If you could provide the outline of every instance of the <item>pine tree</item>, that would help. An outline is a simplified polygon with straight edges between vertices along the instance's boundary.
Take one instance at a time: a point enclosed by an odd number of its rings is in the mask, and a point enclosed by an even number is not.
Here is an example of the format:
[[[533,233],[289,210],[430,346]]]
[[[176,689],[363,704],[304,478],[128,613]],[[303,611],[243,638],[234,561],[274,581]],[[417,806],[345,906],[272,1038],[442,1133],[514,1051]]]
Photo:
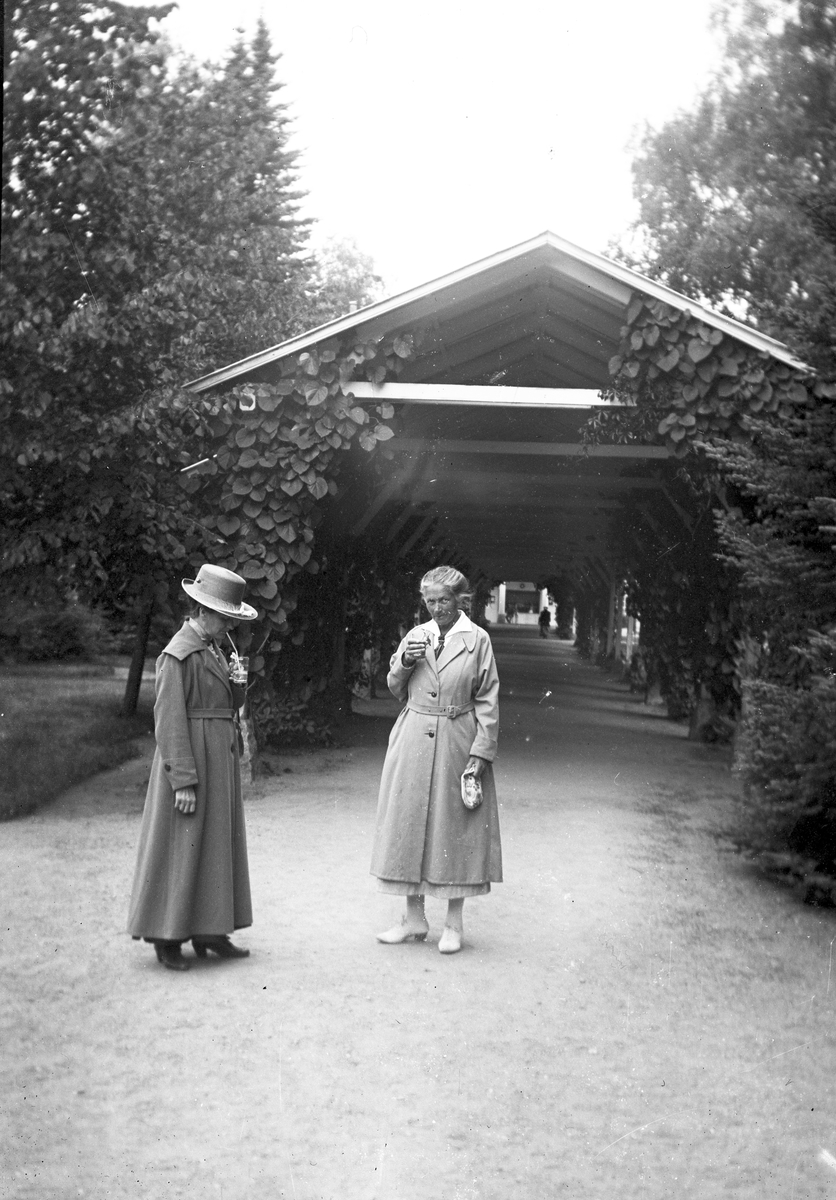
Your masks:
[[[47,576],[59,593],[78,588],[92,598],[132,590],[137,579],[169,574],[213,542],[178,486],[178,467],[200,455],[207,407],[178,392],[183,380],[294,333],[306,322],[308,266],[302,258],[308,228],[297,216],[299,197],[285,109],[275,102],[274,57],[262,25],[251,48],[239,43],[221,70],[165,63],[147,23],[167,10],[139,10],[62,0],[60,5],[21,4],[10,61],[6,108],[9,182],[4,194],[2,449],[2,502],[7,530],[3,560],[7,582],[19,587],[34,573],[39,589]],[[47,114],[56,94],[62,97],[59,138]]]

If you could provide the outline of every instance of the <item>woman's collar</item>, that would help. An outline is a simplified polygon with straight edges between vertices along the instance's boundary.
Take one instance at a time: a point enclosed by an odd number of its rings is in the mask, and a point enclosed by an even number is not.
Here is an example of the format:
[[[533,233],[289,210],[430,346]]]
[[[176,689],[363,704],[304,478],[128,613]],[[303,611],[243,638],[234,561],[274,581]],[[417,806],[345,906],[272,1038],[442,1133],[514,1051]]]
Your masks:
[[[460,611],[457,619],[447,632],[444,638],[447,638],[455,632],[462,633],[466,633],[471,631],[473,627],[472,623],[463,610]],[[423,626],[437,638],[441,636],[441,632],[436,620],[433,618]]]

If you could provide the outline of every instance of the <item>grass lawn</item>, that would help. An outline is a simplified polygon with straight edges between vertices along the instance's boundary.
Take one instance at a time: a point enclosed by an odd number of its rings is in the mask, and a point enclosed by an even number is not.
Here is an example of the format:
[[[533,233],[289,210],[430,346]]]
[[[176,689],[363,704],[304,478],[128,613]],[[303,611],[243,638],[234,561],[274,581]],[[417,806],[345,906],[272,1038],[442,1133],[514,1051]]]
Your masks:
[[[104,769],[113,767],[135,755],[134,740],[153,728],[153,683],[142,684],[138,716],[126,719],[119,715],[126,680],[115,678],[111,666],[55,664],[0,666],[0,821],[27,813],[50,801],[72,785]]]

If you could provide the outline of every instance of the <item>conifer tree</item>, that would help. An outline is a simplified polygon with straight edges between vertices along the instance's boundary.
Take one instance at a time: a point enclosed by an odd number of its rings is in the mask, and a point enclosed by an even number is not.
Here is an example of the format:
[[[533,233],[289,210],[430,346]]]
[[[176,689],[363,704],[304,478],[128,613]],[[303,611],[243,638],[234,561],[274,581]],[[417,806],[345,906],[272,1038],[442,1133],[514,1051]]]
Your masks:
[[[633,171],[640,214],[635,231],[641,250],[633,264],[679,289],[731,308],[788,343],[828,381],[836,378],[836,11],[833,0],[748,0],[743,6],[724,4],[719,17],[726,44],[723,65],[695,108],[645,136]],[[836,753],[832,731],[836,702],[832,671],[836,658],[836,409],[823,386],[821,400],[793,420],[747,417],[748,444],[713,438],[706,448],[723,482],[727,502],[717,521],[723,555],[738,572],[743,619],[738,665],[743,679],[744,711],[737,759],[757,799],[750,835],[773,848],[788,836],[799,809],[836,810],[836,791],[830,785]]]
[[[300,193],[269,35],[261,23],[251,46],[238,41],[221,68],[166,61],[150,20],[169,11],[72,0],[45,3],[28,0],[14,8],[6,99],[6,185],[4,192],[1,419],[4,425],[0,493],[6,527],[3,563],[6,581],[18,590],[30,577],[39,591],[49,579],[59,595],[73,589],[92,599],[130,593],[139,580],[175,574],[190,555],[212,547],[214,541],[179,488],[178,468],[201,455],[208,407],[178,390],[183,381],[291,335],[308,324],[310,263],[306,259],[307,224],[298,215]]]

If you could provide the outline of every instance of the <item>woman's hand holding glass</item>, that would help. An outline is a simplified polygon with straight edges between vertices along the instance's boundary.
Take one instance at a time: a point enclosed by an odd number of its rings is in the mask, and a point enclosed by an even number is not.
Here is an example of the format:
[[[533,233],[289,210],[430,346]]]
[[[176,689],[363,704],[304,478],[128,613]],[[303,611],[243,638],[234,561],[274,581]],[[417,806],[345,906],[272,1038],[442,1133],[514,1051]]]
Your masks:
[[[406,666],[414,666],[417,661],[426,657],[426,652],[429,639],[427,635],[422,633],[411,633],[408,638],[406,648],[403,654],[403,661]]]

